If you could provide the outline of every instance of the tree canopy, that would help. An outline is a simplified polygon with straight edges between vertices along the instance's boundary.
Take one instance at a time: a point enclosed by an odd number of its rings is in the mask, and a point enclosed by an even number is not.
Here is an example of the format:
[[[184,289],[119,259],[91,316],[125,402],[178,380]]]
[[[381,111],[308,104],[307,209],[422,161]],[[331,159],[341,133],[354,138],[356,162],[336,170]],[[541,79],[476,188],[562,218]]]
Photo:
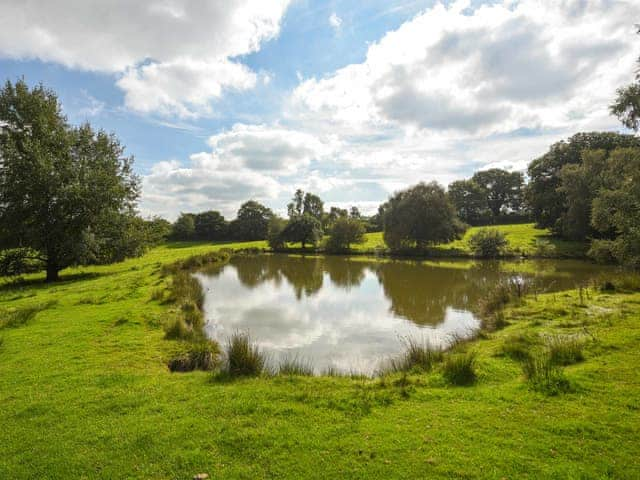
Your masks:
[[[576,239],[584,239],[584,237],[575,233],[579,230],[567,223],[568,218],[575,218],[574,215],[566,215],[570,207],[567,197],[568,191],[565,185],[563,189],[562,174],[563,168],[567,165],[576,165],[581,163],[583,159],[582,153],[587,150],[602,150],[605,156],[614,149],[628,147],[640,147],[640,139],[632,135],[625,135],[612,132],[588,132],[575,134],[568,139],[553,144],[547,153],[531,162],[528,169],[529,181],[526,194],[528,203],[535,221],[541,228],[550,228],[555,234]],[[565,179],[571,174],[571,170],[565,170]],[[572,188],[578,188],[575,184]]]
[[[416,246],[422,248],[428,245],[440,242],[447,242],[458,238],[463,229],[461,223],[457,217],[444,189],[435,182],[427,183],[421,183],[397,193],[390,198],[383,206],[384,236],[385,243],[394,249]]]
[[[261,204],[253,200],[249,200],[241,205],[237,213],[237,217],[232,223],[232,232],[234,237],[243,240],[262,240],[267,238],[269,229],[269,224],[270,220],[273,216],[273,212],[268,208]]]
[[[132,170],[133,158],[124,156],[124,149],[114,136],[101,131],[94,131],[88,123],[77,127],[70,126],[61,111],[56,94],[40,85],[30,89],[22,79],[14,84],[7,82],[0,92],[0,242],[1,248],[30,247],[46,263],[47,281],[57,280],[60,269],[89,258],[93,250],[114,235],[126,235],[126,230],[111,228],[127,216],[132,216],[139,191],[139,180]]]

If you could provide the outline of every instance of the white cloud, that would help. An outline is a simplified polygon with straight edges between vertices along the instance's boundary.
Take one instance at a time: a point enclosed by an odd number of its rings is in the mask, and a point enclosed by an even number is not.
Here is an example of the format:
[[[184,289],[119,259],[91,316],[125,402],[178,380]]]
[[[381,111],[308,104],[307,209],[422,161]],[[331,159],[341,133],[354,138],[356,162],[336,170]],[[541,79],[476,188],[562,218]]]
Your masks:
[[[329,19],[329,23],[335,30],[339,30],[342,24],[342,19],[334,12],[330,15]]]
[[[468,2],[457,2],[449,8],[439,4],[417,16],[369,47],[364,63],[348,65],[325,78],[311,78],[301,83],[293,94],[294,115],[317,119],[320,114],[326,122],[360,130],[394,126],[407,130],[451,131],[459,135],[484,135],[522,128],[547,127],[559,128],[588,122],[601,113],[592,108],[610,100],[622,79],[630,77],[636,54],[630,47],[633,31],[632,18],[640,16],[640,4],[636,2],[597,0],[587,1],[525,0],[517,2],[507,0],[503,3],[482,6],[470,12],[465,11]]]
[[[124,75],[117,84],[125,91],[127,106],[143,112],[156,111],[187,116],[207,111],[207,103],[220,95],[224,88],[247,89],[255,84],[255,75],[244,66],[234,62],[231,58],[257,51],[262,43],[279,34],[280,21],[290,0],[187,1],[161,0],[133,2],[126,0],[64,0],[53,2],[45,0],[32,0],[24,2],[0,1],[0,56],[21,59],[35,59],[59,63],[68,67]]]
[[[302,172],[313,163],[331,157],[335,147],[332,137],[320,139],[309,134],[276,126],[235,124],[231,129],[212,136],[207,140],[213,151],[193,154],[187,167],[178,161],[166,161],[155,164],[150,173],[143,177],[143,192],[141,206],[143,213],[156,212],[174,219],[180,211],[196,211],[208,209],[221,210],[225,215],[233,217],[240,204],[250,198],[276,205],[276,199],[281,193],[286,197],[293,192],[296,181],[291,178],[293,174]]]
[[[233,217],[239,205],[250,198],[264,202],[276,197],[280,190],[280,185],[274,178],[245,168],[227,169],[220,169],[219,159],[210,154],[202,152],[190,156],[190,164],[186,166],[177,161],[166,161],[155,164],[150,173],[142,178],[142,188],[143,192],[139,208],[144,215],[157,214],[174,220],[180,211],[195,212],[213,209],[221,211],[225,216]]]

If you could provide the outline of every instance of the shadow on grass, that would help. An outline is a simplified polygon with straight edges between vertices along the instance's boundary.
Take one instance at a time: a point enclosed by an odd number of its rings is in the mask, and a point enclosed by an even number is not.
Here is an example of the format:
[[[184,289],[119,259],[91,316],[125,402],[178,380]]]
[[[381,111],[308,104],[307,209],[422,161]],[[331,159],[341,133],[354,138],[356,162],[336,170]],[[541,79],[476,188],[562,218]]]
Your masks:
[[[73,273],[61,274],[60,279],[56,282],[46,283],[44,274],[35,278],[30,278],[26,279],[20,276],[8,279],[4,279],[3,283],[0,283],[0,291],[8,291],[16,289],[20,289],[30,287],[64,286],[76,282],[89,280],[110,275],[110,273],[86,272],[77,272]]]

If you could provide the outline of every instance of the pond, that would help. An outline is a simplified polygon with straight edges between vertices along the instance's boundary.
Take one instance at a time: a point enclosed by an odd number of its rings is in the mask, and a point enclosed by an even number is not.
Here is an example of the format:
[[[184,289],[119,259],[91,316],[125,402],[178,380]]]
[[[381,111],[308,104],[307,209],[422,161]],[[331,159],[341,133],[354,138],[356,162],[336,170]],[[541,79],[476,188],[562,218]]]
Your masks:
[[[318,373],[330,367],[341,371],[371,373],[386,359],[401,352],[403,340],[409,338],[444,346],[452,335],[463,336],[471,334],[480,324],[473,311],[479,300],[499,281],[516,278],[527,283],[538,292],[558,291],[586,283],[600,274],[603,269],[587,262],[571,261],[536,261],[502,262],[460,261],[432,262],[333,256],[317,257],[270,254],[235,257],[227,264],[214,270],[196,274],[205,292],[206,334],[224,344],[230,334],[238,331],[249,332],[252,339],[266,352],[274,365],[282,358],[297,358],[309,362]]]

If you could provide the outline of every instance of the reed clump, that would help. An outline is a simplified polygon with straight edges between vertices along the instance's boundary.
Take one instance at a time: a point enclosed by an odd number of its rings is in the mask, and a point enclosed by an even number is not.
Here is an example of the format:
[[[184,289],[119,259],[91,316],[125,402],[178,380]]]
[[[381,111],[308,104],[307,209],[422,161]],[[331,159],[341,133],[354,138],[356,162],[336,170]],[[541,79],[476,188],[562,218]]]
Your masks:
[[[266,355],[252,340],[248,332],[236,332],[231,335],[227,341],[225,352],[225,357],[224,372],[231,377],[250,376],[260,376],[266,369]]]
[[[443,364],[443,376],[446,381],[453,385],[464,386],[474,384],[477,378],[476,367],[476,353],[472,351],[459,354],[451,354],[447,355]]]
[[[427,372],[432,370],[435,364],[439,363],[443,360],[444,354],[441,347],[433,345],[427,341],[421,341],[411,338],[406,338],[401,340],[404,345],[404,351],[398,356],[387,360],[381,367],[378,373],[383,375],[400,372],[408,372],[413,370],[417,370]]]

